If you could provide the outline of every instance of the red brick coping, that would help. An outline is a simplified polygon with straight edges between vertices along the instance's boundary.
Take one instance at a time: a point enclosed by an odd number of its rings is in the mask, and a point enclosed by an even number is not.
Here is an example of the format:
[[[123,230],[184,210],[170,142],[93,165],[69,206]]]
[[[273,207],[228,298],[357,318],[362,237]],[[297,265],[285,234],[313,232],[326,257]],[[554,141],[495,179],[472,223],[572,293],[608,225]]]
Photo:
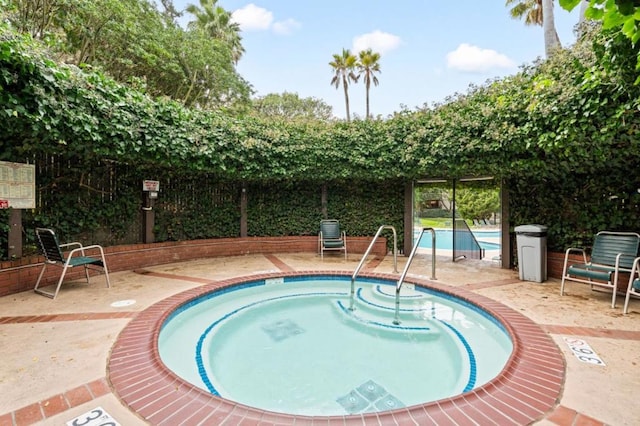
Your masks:
[[[397,425],[415,424],[466,425],[471,424],[520,425],[529,424],[542,419],[555,408],[559,401],[565,375],[565,365],[563,356],[551,337],[530,319],[498,302],[461,288],[450,287],[430,281],[412,278],[406,281],[455,296],[481,307],[501,321],[513,340],[513,351],[505,367],[498,377],[481,387],[461,395],[421,405],[416,405],[388,412],[333,417],[290,415],[260,410],[217,397],[186,382],[164,366],[158,352],[158,339],[162,322],[180,305],[214,290],[252,280],[288,276],[313,275],[328,275],[351,276],[346,272],[327,271],[315,272],[285,272],[255,275],[212,283],[177,294],[151,306],[136,316],[121,332],[110,354],[107,372],[114,393],[137,414],[153,425],[197,424],[236,425]],[[367,277],[397,280],[396,275],[363,273]]]

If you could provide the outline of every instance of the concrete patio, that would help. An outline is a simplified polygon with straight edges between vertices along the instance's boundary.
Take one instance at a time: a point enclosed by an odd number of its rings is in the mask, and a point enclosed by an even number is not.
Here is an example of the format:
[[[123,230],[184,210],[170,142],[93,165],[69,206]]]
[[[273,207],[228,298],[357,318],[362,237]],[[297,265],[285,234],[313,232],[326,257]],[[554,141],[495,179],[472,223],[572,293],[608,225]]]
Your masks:
[[[107,289],[101,276],[93,277],[91,286],[81,283],[66,283],[55,301],[29,291],[0,298],[0,425],[62,425],[100,406],[122,426],[147,424],[113,393],[107,370],[108,356],[119,334],[138,313],[171,295],[218,280],[277,271],[353,271],[361,258],[355,255],[346,260],[340,255],[321,257],[312,253],[253,255],[202,259],[110,274],[112,287]],[[637,402],[640,379],[637,369],[640,362],[640,300],[632,300],[629,315],[622,315],[623,297],[618,298],[617,309],[610,309],[610,294],[590,291],[587,285],[568,284],[566,296],[559,296],[559,280],[551,279],[543,283],[519,281],[517,271],[500,269],[492,262],[468,260],[454,263],[448,258],[438,256],[436,274],[438,283],[463,288],[501,303],[531,319],[553,338],[565,359],[566,371],[564,384],[558,406],[535,424],[544,425],[636,425],[640,416],[640,406]],[[564,337],[585,340],[606,366],[579,361],[570,349]],[[429,279],[431,275],[431,256],[418,255],[410,269],[409,275]],[[368,259],[369,272],[393,273],[393,256],[380,260]],[[399,271],[403,269],[406,258],[398,257]]]

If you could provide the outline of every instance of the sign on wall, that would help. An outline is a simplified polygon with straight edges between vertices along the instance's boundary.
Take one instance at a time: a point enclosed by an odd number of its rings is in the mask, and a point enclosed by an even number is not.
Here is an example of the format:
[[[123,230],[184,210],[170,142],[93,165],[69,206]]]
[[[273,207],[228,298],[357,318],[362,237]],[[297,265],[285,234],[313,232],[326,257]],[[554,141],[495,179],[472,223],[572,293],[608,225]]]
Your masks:
[[[0,161],[0,208],[29,209],[35,208],[35,165]]]
[[[159,181],[151,180],[143,180],[143,186],[142,190],[146,192],[158,192],[159,190]]]

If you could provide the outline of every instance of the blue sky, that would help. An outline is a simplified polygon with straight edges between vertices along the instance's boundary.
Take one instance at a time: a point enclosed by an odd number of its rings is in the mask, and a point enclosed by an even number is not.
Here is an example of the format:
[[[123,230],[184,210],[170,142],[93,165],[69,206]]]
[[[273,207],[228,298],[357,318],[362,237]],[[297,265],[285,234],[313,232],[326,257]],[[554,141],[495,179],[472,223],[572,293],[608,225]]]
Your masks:
[[[469,84],[482,84],[489,79],[517,73],[520,65],[529,64],[545,54],[542,27],[525,26],[523,22],[511,19],[503,0],[323,0],[219,0],[217,4],[234,13],[234,19],[240,24],[245,52],[237,67],[238,71],[252,86],[258,97],[273,93],[293,92],[302,97],[315,97],[332,106],[334,115],[340,119],[346,116],[343,90],[330,85],[333,73],[329,64],[333,55],[347,48],[354,52],[369,47],[381,54],[379,85],[370,89],[371,114],[386,117],[404,106],[412,110],[423,105],[438,102],[457,92],[466,93]],[[555,14],[556,26],[563,47],[575,42],[573,28],[578,20],[577,8],[570,14],[558,6],[556,1]],[[361,82],[349,87],[351,113],[361,117],[365,116],[365,86]],[[179,11],[190,3],[199,4],[198,0],[173,0]],[[191,20],[188,14],[182,19]]]

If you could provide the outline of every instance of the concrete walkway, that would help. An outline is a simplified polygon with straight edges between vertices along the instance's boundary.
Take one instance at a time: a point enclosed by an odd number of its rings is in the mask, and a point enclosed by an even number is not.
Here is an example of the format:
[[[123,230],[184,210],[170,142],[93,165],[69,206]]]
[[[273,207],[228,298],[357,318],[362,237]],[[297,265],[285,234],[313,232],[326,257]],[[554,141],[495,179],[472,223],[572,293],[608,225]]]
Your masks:
[[[215,281],[267,272],[329,270],[353,271],[360,260],[358,256],[326,256],[323,262],[316,254],[255,255],[197,260],[111,274],[112,289],[105,288],[102,276],[92,279],[92,285],[68,283],[64,285],[55,301],[29,291],[0,298],[0,426],[37,424],[46,425],[65,425],[71,420],[100,407],[123,426],[147,424],[119,400],[112,391],[107,373],[107,361],[113,345],[121,331],[139,312],[171,295]],[[447,258],[438,258],[436,274],[438,283],[463,288],[497,301],[528,317],[550,334],[564,355],[566,366],[565,383],[558,406],[536,424],[545,425],[637,425],[640,418],[640,406],[637,402],[640,383],[640,300],[632,300],[629,315],[622,315],[623,298],[619,298],[618,308],[610,309],[608,293],[591,292],[586,285],[568,284],[566,296],[559,296],[559,280],[536,283],[518,281],[517,271],[502,270],[490,262],[464,261],[453,263]],[[587,343],[605,365],[582,362],[571,350],[565,338]],[[431,275],[430,256],[419,255],[408,274],[428,279]],[[368,259],[367,270],[387,274],[393,272],[393,257],[380,260]],[[399,271],[404,267],[405,257],[398,257]]]

